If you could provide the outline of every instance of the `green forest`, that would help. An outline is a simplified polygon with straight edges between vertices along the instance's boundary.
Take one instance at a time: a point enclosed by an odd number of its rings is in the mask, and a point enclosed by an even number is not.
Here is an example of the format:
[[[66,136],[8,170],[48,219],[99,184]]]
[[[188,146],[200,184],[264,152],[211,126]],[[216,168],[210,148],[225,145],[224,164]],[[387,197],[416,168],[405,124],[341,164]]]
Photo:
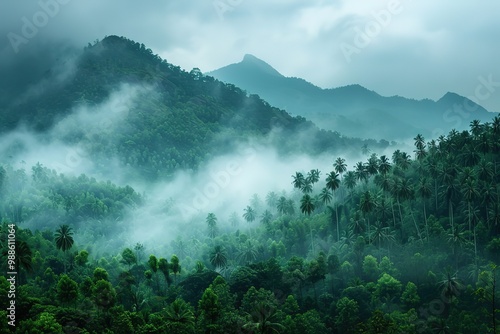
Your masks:
[[[469,131],[452,132],[427,142],[421,135],[415,135],[413,152],[394,151],[392,156],[380,155],[363,146],[364,159],[349,169],[343,157],[331,155],[331,170],[298,171],[290,177],[290,188],[252,196],[242,210],[224,218],[207,209],[200,223],[204,231],[188,231],[192,236],[177,236],[165,245],[153,245],[140,242],[129,243],[117,238],[126,227],[122,221],[127,214],[147,201],[147,194],[140,194],[129,186],[123,187],[86,176],[67,176],[38,164],[27,171],[5,164],[0,167],[0,208],[3,266],[8,264],[8,237],[15,225],[16,311],[16,333],[404,333],[498,333],[500,295],[498,286],[500,250],[500,116],[489,123],[471,122]],[[8,305],[9,277],[0,276],[1,305]],[[110,246],[104,250],[93,247],[96,240],[108,240]],[[1,331],[7,333],[13,329],[3,320]],[[5,320],[9,311],[4,308],[0,312]],[[23,226],[28,222],[37,229]]]
[[[408,153],[396,142],[345,137],[338,132],[324,130],[299,115],[294,116],[239,88],[203,74],[196,68],[188,72],[165,61],[143,45],[121,37],[109,36],[84,48],[76,59],[73,70],[61,83],[56,80],[61,74],[48,70],[40,80],[57,83],[45,86],[40,94],[27,97],[19,85],[0,90],[0,231],[2,273],[0,277],[1,333],[183,333],[284,333],[288,334],[351,333],[499,333],[500,201],[500,116],[489,122],[471,121],[468,131],[452,131],[438,138],[427,138],[415,133]],[[184,204],[180,198],[155,198],[158,187],[168,187],[182,175],[197,175],[219,157],[235,155],[251,145],[275,151],[278,159],[309,157],[318,167],[299,166],[282,189],[271,189],[267,184],[252,180],[263,190],[245,198],[236,193],[224,194],[233,199],[224,213],[218,207],[220,196],[185,219],[174,213]],[[54,146],[59,151],[69,148],[85,156],[74,162],[67,154],[68,172],[54,168],[55,157],[45,148]],[[46,160],[37,163],[27,158],[38,148]],[[275,175],[281,173],[270,160],[264,173]],[[101,175],[116,176],[124,182],[110,181]],[[327,155],[329,168],[321,167]],[[352,156],[362,157],[352,166]],[[93,162],[87,170],[83,160]]]

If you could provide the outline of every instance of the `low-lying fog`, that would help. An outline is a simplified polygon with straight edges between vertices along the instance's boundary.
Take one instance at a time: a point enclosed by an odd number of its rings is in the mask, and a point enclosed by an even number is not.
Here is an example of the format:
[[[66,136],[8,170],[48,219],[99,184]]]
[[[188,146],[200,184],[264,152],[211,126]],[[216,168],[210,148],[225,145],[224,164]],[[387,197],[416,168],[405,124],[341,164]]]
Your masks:
[[[217,216],[219,229],[223,231],[232,228],[228,218],[235,212],[240,219],[239,229],[245,229],[248,225],[242,218],[245,207],[256,201],[255,194],[262,203],[262,209],[257,211],[257,219],[252,224],[257,225],[265,208],[265,197],[271,190],[281,195],[298,197],[292,186],[292,175],[299,171],[305,174],[312,169],[321,170],[320,181],[315,186],[313,194],[317,194],[324,185],[326,174],[333,170],[333,163],[338,156],[345,158],[349,170],[359,161],[365,161],[369,158],[361,153],[361,148],[356,152],[344,152],[336,156],[325,154],[313,157],[303,154],[279,156],[276,149],[259,140],[251,140],[238,144],[238,149],[231,153],[221,154],[194,171],[181,170],[176,172],[172,178],[151,183],[136,177],[129,178],[131,166],[122,166],[117,157],[113,157],[104,169],[91,158],[87,150],[88,143],[96,133],[120,131],[120,123],[130,111],[135,99],[155,93],[150,87],[136,86],[125,84],[120,87],[102,104],[92,107],[79,105],[68,115],[55,124],[51,131],[45,134],[37,134],[22,126],[15,131],[0,136],[0,156],[4,162],[31,173],[31,167],[38,163],[65,175],[79,175],[83,173],[98,180],[111,181],[121,186],[130,185],[145,198],[144,205],[131,211],[123,221],[128,227],[125,234],[113,236],[112,240],[102,240],[103,251],[116,254],[126,247],[130,247],[139,242],[147,246],[154,244],[156,250],[177,237],[204,236],[206,229],[205,217],[212,211]],[[409,153],[413,150],[411,137],[408,143],[390,147],[384,152],[372,152],[391,157],[394,150],[398,148]],[[80,133],[82,141],[69,145],[64,139],[75,133]],[[76,229],[74,238],[78,242],[85,243],[89,240],[81,240]],[[35,230],[44,226],[32,226],[29,221],[22,224]],[[299,210],[297,201],[295,209]]]

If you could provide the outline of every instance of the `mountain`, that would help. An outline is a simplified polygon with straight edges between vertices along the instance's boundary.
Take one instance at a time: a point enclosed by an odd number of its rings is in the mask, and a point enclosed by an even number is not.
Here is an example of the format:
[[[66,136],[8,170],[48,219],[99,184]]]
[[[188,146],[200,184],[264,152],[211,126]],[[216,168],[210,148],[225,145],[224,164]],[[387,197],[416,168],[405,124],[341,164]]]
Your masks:
[[[293,117],[283,110],[274,107],[255,95],[248,95],[239,88],[204,75],[197,69],[187,72],[155,55],[142,44],[118,36],[111,36],[88,46],[74,58],[68,59],[61,53],[50,69],[29,79],[30,85],[20,84],[10,90],[0,89],[0,136],[23,125],[40,136],[50,136],[36,141],[60,141],[81,147],[89,151],[92,161],[99,161],[103,169],[117,159],[123,165],[132,167],[140,171],[140,177],[154,178],[171,175],[175,170],[196,168],[216,155],[234,151],[239,143],[254,140],[261,143],[273,145],[282,153],[296,152],[313,154],[347,148],[358,151],[365,144],[371,147],[387,146],[388,142],[365,141],[347,138],[336,132],[321,130],[302,117]],[[280,75],[266,64],[249,56],[245,62],[269,76]],[[15,140],[0,153],[10,157],[20,151],[23,145]],[[4,78],[0,84],[0,88],[8,86],[8,79]]]
[[[398,96],[384,97],[359,85],[352,85],[329,89],[322,89],[302,79],[293,77],[285,77],[268,64],[254,56],[246,54],[241,62],[223,67],[206,74],[228,83],[232,83],[253,94],[257,94],[274,106],[284,109],[292,115],[301,115],[311,120],[325,129],[337,131],[349,136],[393,140],[405,139],[419,132],[428,138],[444,134],[453,128],[460,130],[468,129],[470,123],[474,118],[484,122],[490,121],[494,115],[466,98],[450,92],[437,101],[428,99],[416,100]]]

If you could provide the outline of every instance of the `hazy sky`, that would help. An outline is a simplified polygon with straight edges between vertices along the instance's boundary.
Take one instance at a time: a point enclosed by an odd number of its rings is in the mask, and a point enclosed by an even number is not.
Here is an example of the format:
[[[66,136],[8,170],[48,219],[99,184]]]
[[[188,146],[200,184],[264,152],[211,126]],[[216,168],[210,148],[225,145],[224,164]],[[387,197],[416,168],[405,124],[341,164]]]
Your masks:
[[[358,83],[383,95],[438,99],[449,90],[468,97],[476,97],[479,103],[492,111],[500,111],[500,1],[492,0],[466,1],[400,0],[329,0],[160,0],[140,1],[66,0],[47,0],[33,1],[1,0],[0,5],[0,57],[7,59],[12,56],[20,57],[36,47],[53,41],[69,40],[79,47],[108,35],[121,35],[142,43],[170,62],[188,70],[196,66],[205,72],[242,60],[244,53],[251,53],[269,63],[284,75],[301,77],[323,88],[328,88]],[[12,36],[20,36],[17,47],[12,47]],[[33,23],[39,25],[34,32],[25,26]]]

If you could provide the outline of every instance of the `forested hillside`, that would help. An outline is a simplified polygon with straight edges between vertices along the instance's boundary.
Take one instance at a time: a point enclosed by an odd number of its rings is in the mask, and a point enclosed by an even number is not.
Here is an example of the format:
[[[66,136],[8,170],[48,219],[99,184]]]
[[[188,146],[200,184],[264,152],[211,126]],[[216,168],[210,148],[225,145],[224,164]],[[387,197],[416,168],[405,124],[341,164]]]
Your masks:
[[[370,333],[498,333],[499,315],[500,202],[498,185],[500,181],[500,118],[496,116],[491,123],[471,122],[469,131],[452,131],[446,136],[427,141],[420,135],[415,135],[413,152],[394,151],[391,155],[378,155],[365,150],[365,158],[350,168],[342,156],[332,155],[329,170],[298,170],[290,179],[289,188],[253,195],[245,208],[227,216],[217,215],[207,206],[198,225],[180,221],[183,231],[166,244],[119,239],[125,229],[124,218],[147,201],[147,193],[141,195],[129,187],[121,187],[85,176],[75,177],[58,174],[39,164],[31,167],[31,172],[5,164],[0,169],[0,213],[2,221],[3,265],[7,263],[7,233],[16,225],[16,267],[17,271],[16,304],[17,333]],[[6,305],[10,283],[2,276],[0,281],[2,304]],[[94,248],[95,240],[107,240],[109,246],[104,249]],[[9,332],[9,326],[2,321],[2,332]],[[37,229],[22,226],[28,222]],[[143,225],[140,215],[134,219]],[[4,320],[8,310],[2,310]]]
[[[389,142],[348,138],[337,132],[321,130],[301,116],[292,117],[284,111],[273,107],[256,95],[250,95],[234,85],[223,83],[209,76],[205,76],[197,69],[186,72],[162,59],[142,44],[118,36],[111,36],[88,45],[82,53],[72,59],[62,54],[59,62],[67,62],[73,65],[54,64],[54,70],[48,70],[43,77],[33,79],[34,84],[22,86],[18,91],[0,90],[0,134],[8,135],[12,131],[23,126],[35,132],[42,142],[57,140],[82,147],[92,160],[104,169],[116,159],[123,165],[129,166],[137,172],[132,175],[140,179],[154,180],[171,176],[174,171],[181,169],[195,169],[215,156],[234,151],[237,143],[252,140],[263,141],[275,147],[284,154],[301,152],[311,154],[317,154],[328,151],[333,153],[345,149],[357,150],[363,145],[381,148],[389,146]],[[0,150],[6,157],[17,155],[23,146],[16,141]],[[9,85],[4,77],[3,85]]]

